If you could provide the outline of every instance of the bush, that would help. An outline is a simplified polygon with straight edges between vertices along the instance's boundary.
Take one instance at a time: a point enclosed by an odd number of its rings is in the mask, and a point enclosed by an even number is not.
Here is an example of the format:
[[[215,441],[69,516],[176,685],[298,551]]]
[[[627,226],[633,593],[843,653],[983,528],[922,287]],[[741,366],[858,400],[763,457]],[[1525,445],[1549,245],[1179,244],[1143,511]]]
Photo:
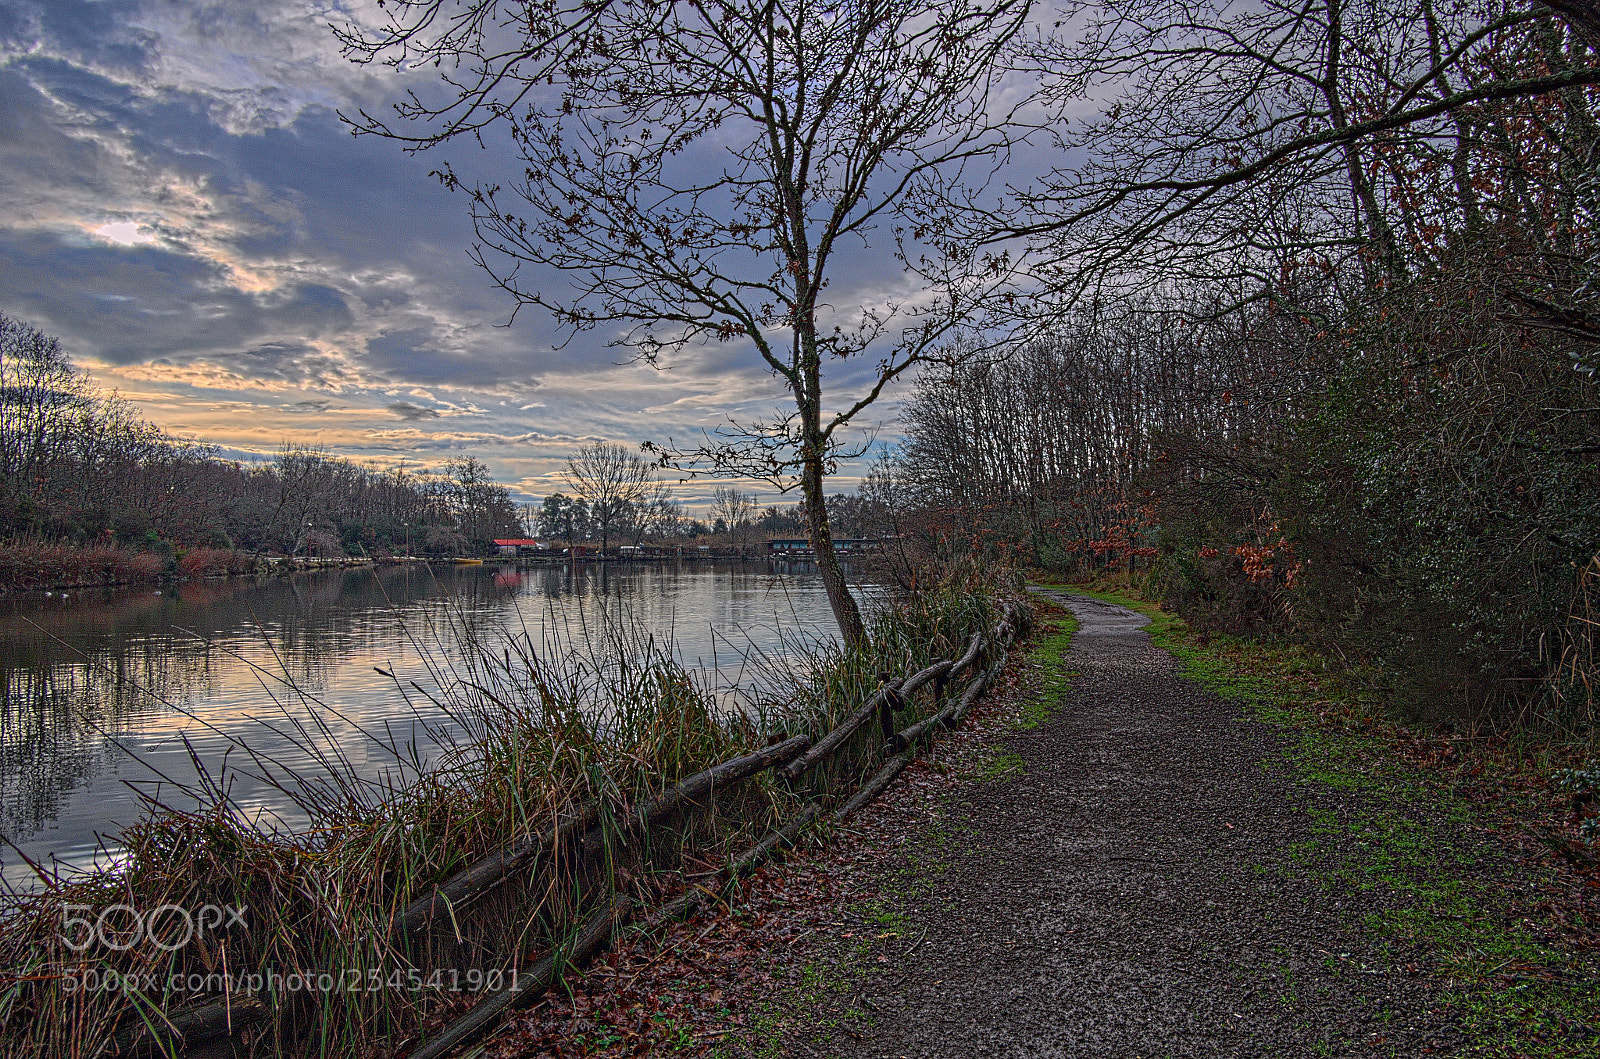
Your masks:
[[[177,557],[177,571],[180,576],[189,577],[226,576],[247,574],[253,569],[254,560],[251,555],[231,549],[202,547],[182,550]]]
[[[1300,637],[1333,655],[1380,667],[1402,713],[1425,720],[1519,715],[1556,680],[1561,645],[1570,640],[1576,574],[1600,551],[1600,464],[1592,440],[1600,431],[1596,385],[1571,369],[1570,357],[1508,318],[1492,262],[1467,262],[1374,300],[1366,319],[1318,335],[1342,360],[1307,413],[1286,418],[1268,437],[1176,440],[1156,480],[1166,540],[1162,564],[1165,596],[1191,623],[1220,631]]]

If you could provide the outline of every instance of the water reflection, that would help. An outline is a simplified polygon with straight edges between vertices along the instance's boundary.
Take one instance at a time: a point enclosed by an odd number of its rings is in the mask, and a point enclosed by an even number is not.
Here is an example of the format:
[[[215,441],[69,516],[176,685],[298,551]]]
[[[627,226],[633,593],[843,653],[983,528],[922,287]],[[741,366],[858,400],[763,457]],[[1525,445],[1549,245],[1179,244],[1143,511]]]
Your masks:
[[[780,651],[779,636],[830,636],[832,622],[820,584],[809,566],[761,562],[578,566],[392,568],[321,572],[255,585],[233,582],[45,597],[14,597],[0,603],[0,830],[31,858],[81,865],[93,860],[100,834],[113,833],[139,816],[137,789],[173,796],[163,778],[192,782],[191,752],[212,769],[234,742],[244,743],[275,771],[318,772],[318,755],[336,751],[370,775],[394,768],[408,741],[430,748],[424,725],[440,722],[423,697],[398,695],[395,682],[432,688],[450,677],[462,638],[487,644],[520,633],[570,644],[596,639],[609,619],[626,618],[673,642],[680,656],[726,688],[754,677],[745,656]],[[280,791],[240,776],[232,794],[241,807],[292,826],[297,816]],[[0,868],[8,881],[23,882],[29,873],[14,851],[0,847]],[[395,681],[376,673],[375,665],[394,672]]]

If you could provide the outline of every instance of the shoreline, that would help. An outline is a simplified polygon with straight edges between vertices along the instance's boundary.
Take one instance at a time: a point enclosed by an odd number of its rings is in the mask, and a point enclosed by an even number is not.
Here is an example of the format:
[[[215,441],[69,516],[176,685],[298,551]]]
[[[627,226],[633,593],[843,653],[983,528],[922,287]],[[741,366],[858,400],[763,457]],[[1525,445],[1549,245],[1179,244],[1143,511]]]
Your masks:
[[[806,558],[768,555],[751,556],[691,555],[628,557],[596,555],[564,556],[348,556],[333,558],[268,555],[232,549],[203,548],[175,549],[172,555],[115,545],[84,546],[54,542],[0,542],[0,597],[35,592],[112,588],[172,582],[282,576],[298,572],[371,566],[477,564],[500,566],[536,566],[594,564],[623,565],[723,561],[815,562]]]
[[[38,592],[113,588],[173,582],[261,577],[301,570],[370,565],[375,561],[366,558],[312,559],[267,556],[233,549],[199,548],[177,548],[170,554],[112,545],[83,546],[50,542],[11,542],[0,544],[0,596]]]

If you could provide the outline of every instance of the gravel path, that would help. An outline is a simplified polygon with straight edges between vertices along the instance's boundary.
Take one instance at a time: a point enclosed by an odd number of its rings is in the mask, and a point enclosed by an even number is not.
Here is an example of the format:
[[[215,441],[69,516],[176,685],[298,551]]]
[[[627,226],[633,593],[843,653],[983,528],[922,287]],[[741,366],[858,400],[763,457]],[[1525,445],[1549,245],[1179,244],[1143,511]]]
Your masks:
[[[847,1057],[1416,1055],[1448,1048],[1453,1033],[1433,1008],[1426,980],[1405,973],[1406,953],[1379,952],[1381,942],[1359,931],[1371,895],[1328,884],[1316,867],[1298,863],[1290,847],[1309,838],[1312,808],[1339,806],[1338,792],[1298,785],[1277,762],[1278,735],[1231,704],[1178,677],[1173,658],[1151,646],[1141,617],[1123,608],[1062,594],[1081,624],[1065,666],[1073,675],[1064,708],[1039,727],[1005,737],[1025,766],[1019,778],[970,784],[956,797],[947,825],[964,835],[933,896],[910,911],[923,940],[862,995],[877,1016],[859,1034],[792,1046],[795,1053]]]

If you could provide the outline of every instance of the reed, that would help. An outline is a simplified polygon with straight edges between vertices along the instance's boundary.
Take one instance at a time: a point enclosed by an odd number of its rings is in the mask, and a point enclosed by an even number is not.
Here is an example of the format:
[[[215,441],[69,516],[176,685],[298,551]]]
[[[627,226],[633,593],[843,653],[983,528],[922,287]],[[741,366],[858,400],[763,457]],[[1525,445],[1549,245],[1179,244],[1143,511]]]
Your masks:
[[[22,539],[0,542],[0,588],[16,590],[90,586],[151,581],[160,577],[164,563],[160,556],[114,545],[78,546],[62,542]]]
[[[1600,748],[1600,719],[1597,715],[1597,702],[1600,698],[1600,554],[1578,572],[1567,620],[1562,629],[1558,646],[1559,656],[1544,682],[1545,701],[1537,704],[1534,709],[1537,727],[1560,733],[1570,739],[1586,739],[1592,749]],[[1524,724],[1528,718],[1518,718]]]
[[[119,836],[118,861],[91,875],[63,876],[39,866],[40,889],[7,898],[0,923],[0,1040],[5,1057],[90,1057],[212,1002],[225,1019],[254,1025],[246,1039],[254,1054],[296,1053],[343,1057],[392,1050],[472,1003],[491,974],[526,964],[560,946],[578,918],[617,891],[649,894],[665,876],[681,871],[686,850],[707,861],[725,856],[794,811],[802,795],[851,786],[878,760],[870,732],[797,792],[767,775],[719,794],[709,813],[688,814],[638,849],[606,840],[625,833],[630,810],[683,777],[787,734],[820,735],[877,687],[879,673],[919,669],[936,657],[955,657],[974,632],[992,627],[999,614],[995,579],[964,568],[876,613],[865,650],[798,642],[752,661],[767,692],[732,709],[675,659],[671,645],[622,620],[536,645],[528,635],[496,643],[470,643],[461,663],[435,665],[435,688],[396,684],[396,694],[425,699],[447,720],[435,727],[436,759],[373,732],[392,764],[378,779],[364,773],[322,720],[326,708],[290,686],[283,694],[284,723],[321,764],[315,775],[297,772],[244,747],[214,775],[191,753],[199,779],[149,801],[143,821]],[[481,857],[530,840],[585,804],[591,807],[603,857],[591,863],[552,847],[538,865],[415,940],[394,933],[398,914]],[[303,827],[269,826],[232,797],[230,777],[243,769],[270,780],[305,816]],[[187,938],[184,929],[209,917],[220,920]]]

